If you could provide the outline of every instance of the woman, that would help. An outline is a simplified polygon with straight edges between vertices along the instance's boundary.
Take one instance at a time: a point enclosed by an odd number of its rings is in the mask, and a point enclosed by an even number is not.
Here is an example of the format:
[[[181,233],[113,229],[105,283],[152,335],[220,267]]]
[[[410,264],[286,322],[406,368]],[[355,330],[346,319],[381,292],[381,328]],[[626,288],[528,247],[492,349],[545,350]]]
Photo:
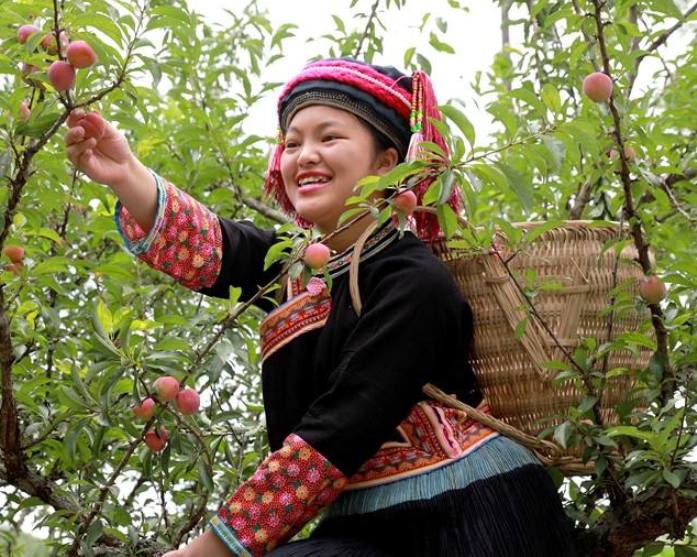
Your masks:
[[[326,241],[334,253],[327,267],[333,279],[331,293],[322,281],[288,280],[285,303],[276,309],[263,299],[259,305],[270,312],[261,324],[264,400],[271,453],[211,519],[208,530],[184,548],[167,553],[165,557],[385,555],[414,556],[575,556],[570,527],[550,478],[529,451],[453,410],[425,399],[420,388],[428,381],[474,406],[482,402],[467,357],[472,335],[472,314],[447,270],[417,236],[409,232],[401,236],[390,222],[371,232],[360,255],[360,289],[363,308],[359,316],[352,307],[348,277],[354,242],[374,223],[370,214]],[[315,226],[325,235],[333,232],[357,181],[366,175],[384,175],[426,140],[446,146],[428,117],[439,117],[429,79],[419,71],[411,80],[393,68],[374,66],[342,58],[313,62],[285,86],[278,105],[281,139],[269,166],[265,188],[299,222]],[[275,232],[218,217],[138,162],[112,127],[100,141],[86,140],[74,114],[66,140],[70,160],[93,179],[111,186],[120,199],[115,218],[130,250],[152,266],[172,276],[187,287],[214,296],[227,297],[229,285],[239,286],[247,299],[278,273],[280,264],[263,271],[264,254],[276,240]],[[309,540],[285,543],[321,511],[327,511]],[[417,234],[428,239],[439,233],[431,216],[417,216]],[[414,189],[420,199],[429,185],[424,181]]]

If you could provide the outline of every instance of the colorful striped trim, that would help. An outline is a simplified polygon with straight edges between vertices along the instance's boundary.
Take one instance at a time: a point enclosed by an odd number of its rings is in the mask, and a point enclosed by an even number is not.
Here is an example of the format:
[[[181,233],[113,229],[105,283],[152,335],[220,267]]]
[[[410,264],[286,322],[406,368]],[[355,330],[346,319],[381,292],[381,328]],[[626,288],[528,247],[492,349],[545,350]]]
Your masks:
[[[370,236],[364,245],[361,255],[361,262],[368,260],[399,238],[399,229],[394,227],[390,220],[388,223],[377,230]],[[333,279],[348,271],[355,246],[351,246],[342,252],[331,257],[327,265],[327,270]]]
[[[466,455],[489,439],[498,435],[495,431],[468,417],[464,412],[446,407],[435,401],[421,401],[413,406],[409,414],[396,429],[403,440],[387,442],[351,476],[348,489],[354,490],[393,482],[444,466]],[[488,412],[487,405],[480,405],[480,411]]]
[[[327,510],[325,518],[373,512],[411,501],[427,500],[449,491],[463,489],[477,481],[486,480],[530,464],[541,465],[538,459],[527,449],[502,435],[496,434],[491,436],[459,458],[445,463],[436,469],[394,482],[364,489],[344,491]]]
[[[269,313],[260,323],[261,348],[262,362],[274,353],[297,337],[307,332],[324,326],[331,310],[331,297],[326,286],[318,296],[312,296],[309,292],[305,291]]]
[[[252,557],[252,555],[239,541],[234,534],[234,530],[228,527],[218,516],[213,516],[209,522],[209,525],[213,531],[218,537],[235,556],[240,557]]]
[[[299,83],[310,80],[321,79],[328,73],[332,75],[333,80],[346,83],[357,87],[372,95],[382,98],[383,102],[408,118],[411,110],[411,96],[406,89],[399,90],[397,82],[367,66],[346,61],[330,60],[332,61],[320,61],[309,64],[294,78],[286,84],[279,98],[278,105],[279,111],[286,97]]]
[[[115,208],[114,217],[117,229],[127,248],[130,252],[137,256],[145,253],[151,248],[152,244],[161,232],[165,224],[164,214],[167,203],[167,190],[160,176],[148,168],[154,178],[156,183],[157,191],[157,198],[156,215],[154,223],[149,232],[146,235],[139,226],[133,226],[133,234],[127,235],[124,230],[124,223],[121,222],[125,215],[125,209],[119,199]]]

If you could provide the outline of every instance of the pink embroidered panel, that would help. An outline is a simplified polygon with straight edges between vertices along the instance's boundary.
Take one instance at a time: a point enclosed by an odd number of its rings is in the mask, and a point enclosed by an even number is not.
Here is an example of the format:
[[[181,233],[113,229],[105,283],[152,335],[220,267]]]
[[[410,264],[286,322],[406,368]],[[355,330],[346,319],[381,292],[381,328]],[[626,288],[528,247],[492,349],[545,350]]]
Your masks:
[[[146,234],[125,207],[121,206],[119,217],[120,228],[126,240],[130,243],[129,248],[141,259],[157,270],[164,272],[188,288],[195,290],[212,286],[216,281],[221,268],[222,258],[222,231],[217,217],[202,204],[167,181],[163,200],[160,195],[161,206],[151,232]]]
[[[474,420],[468,418],[464,412],[448,407],[436,401],[422,401],[413,406],[409,416],[396,428],[403,440],[384,443],[375,455],[365,462],[357,472],[351,476],[347,489],[357,489],[386,483],[425,472],[447,464],[464,456],[498,433]],[[488,412],[488,407],[481,405],[478,410]]]
[[[334,500],[344,488],[348,480],[339,470],[297,435],[291,434],[286,439],[282,448],[268,456],[249,480],[243,484],[219,511],[217,518],[234,531],[234,536],[254,557],[263,555],[289,539],[326,506]]]

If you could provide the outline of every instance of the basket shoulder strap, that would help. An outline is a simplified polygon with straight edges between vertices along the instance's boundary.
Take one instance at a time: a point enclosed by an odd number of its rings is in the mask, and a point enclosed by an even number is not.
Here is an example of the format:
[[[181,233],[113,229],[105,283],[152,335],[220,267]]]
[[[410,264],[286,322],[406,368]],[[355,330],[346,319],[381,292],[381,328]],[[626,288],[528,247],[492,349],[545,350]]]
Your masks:
[[[360,255],[367,239],[377,227],[377,221],[374,221],[363,231],[355,243],[349,270],[349,287],[351,300],[354,310],[359,317],[362,312],[362,303],[360,295],[358,280],[359,272]]]

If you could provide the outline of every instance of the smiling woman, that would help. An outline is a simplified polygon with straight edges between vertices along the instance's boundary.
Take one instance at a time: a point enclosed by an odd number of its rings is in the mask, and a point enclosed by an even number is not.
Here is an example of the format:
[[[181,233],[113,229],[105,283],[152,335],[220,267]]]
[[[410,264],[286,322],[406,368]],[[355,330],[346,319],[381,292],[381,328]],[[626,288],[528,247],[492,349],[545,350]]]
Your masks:
[[[367,124],[349,112],[328,106],[314,105],[299,110],[295,115],[285,137],[285,146],[281,159],[281,171],[285,187],[285,192],[297,215],[303,219],[313,223],[325,234],[334,230],[341,213],[346,210],[345,200],[353,194],[356,183],[365,176],[383,174],[393,168],[397,163],[399,155],[394,147],[382,150],[376,144]],[[360,226],[355,227],[354,233],[359,232],[369,224],[369,219],[364,219]],[[347,246],[335,242],[332,247],[340,249]]]
[[[166,557],[271,556],[468,556],[555,557],[576,555],[570,528],[551,480],[531,452],[455,410],[425,398],[421,387],[429,382],[486,412],[468,360],[473,331],[472,312],[449,273],[423,240],[439,236],[437,219],[418,214],[412,231],[401,232],[389,222],[377,227],[369,214],[327,242],[335,251],[326,266],[332,287],[315,276],[305,284],[300,278],[286,280],[284,303],[277,308],[263,297],[257,304],[269,313],[260,325],[264,403],[271,453],[220,508],[204,534]],[[383,174],[417,151],[421,140],[436,143],[447,154],[447,148],[433,121],[440,118],[430,81],[422,71],[408,77],[394,69],[343,59],[313,61],[282,89],[278,112],[281,139],[270,162],[264,187],[297,222],[331,233],[358,181],[368,174]],[[281,271],[281,261],[265,269],[265,254],[279,240],[276,231],[217,216],[166,180],[142,167],[109,125],[97,146],[78,132],[68,131],[69,156],[87,175],[111,185],[120,198],[115,217],[128,248],[146,262],[200,293],[227,298],[231,284],[240,288],[246,301]],[[355,241],[364,232],[368,234],[360,254],[362,310],[357,313],[352,306],[348,273]],[[326,514],[308,540],[286,543],[322,510]],[[426,178],[412,190],[420,202],[431,182]],[[456,189],[448,202],[457,210]]]

